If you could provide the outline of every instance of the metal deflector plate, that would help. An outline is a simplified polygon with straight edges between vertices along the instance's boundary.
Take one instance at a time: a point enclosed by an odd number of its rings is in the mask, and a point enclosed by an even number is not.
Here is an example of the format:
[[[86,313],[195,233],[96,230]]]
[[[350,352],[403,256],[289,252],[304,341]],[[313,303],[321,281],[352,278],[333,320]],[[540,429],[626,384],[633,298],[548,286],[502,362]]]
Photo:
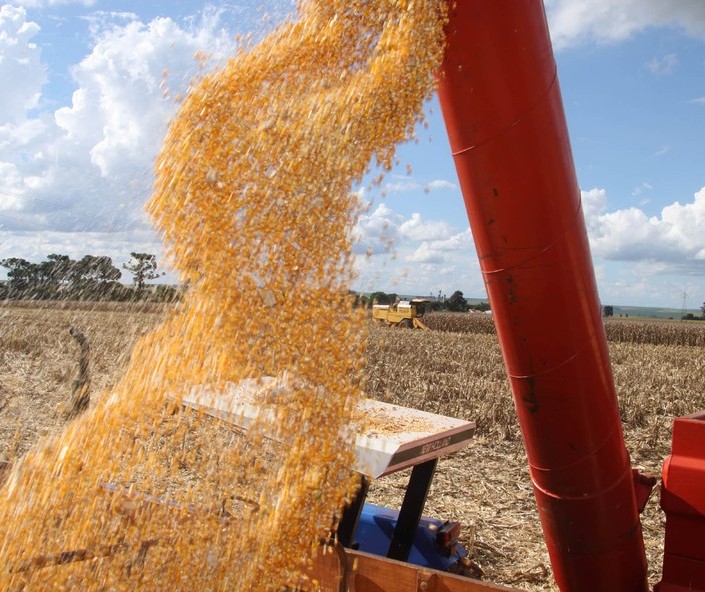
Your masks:
[[[375,478],[455,452],[466,446],[475,432],[475,423],[369,399],[362,399],[355,414],[356,446],[357,465],[356,470],[370,477]],[[228,386],[226,390],[216,392],[202,388],[194,389],[184,397],[182,404],[201,411],[247,430],[262,412],[257,402],[267,399],[286,396],[286,382],[279,379],[267,377],[259,379],[250,379]]]

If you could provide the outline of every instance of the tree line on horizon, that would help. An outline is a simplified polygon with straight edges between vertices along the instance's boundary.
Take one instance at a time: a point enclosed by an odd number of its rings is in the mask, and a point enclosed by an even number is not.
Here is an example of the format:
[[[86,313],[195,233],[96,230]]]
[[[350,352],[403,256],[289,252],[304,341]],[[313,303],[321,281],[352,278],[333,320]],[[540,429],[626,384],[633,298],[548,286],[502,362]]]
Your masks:
[[[469,304],[462,291],[457,290],[449,297],[439,294],[437,297],[432,295],[428,297],[429,303],[427,309],[433,311],[467,312],[473,310],[484,312],[490,310],[489,303],[484,301],[474,304]],[[355,306],[370,308],[375,304],[385,305],[388,304],[393,304],[401,299],[399,295],[395,293],[386,293],[382,291],[375,291],[368,295],[355,293]]]
[[[705,320],[705,301],[700,308],[702,313],[700,317],[695,316],[692,312],[686,313],[681,316],[681,320]],[[610,305],[602,306],[602,316],[606,318],[613,317],[614,315],[614,306]],[[627,313],[625,317],[630,317]]]
[[[178,296],[178,291],[171,285],[158,285],[153,289],[147,289],[147,282],[162,277],[164,273],[158,271],[156,256],[148,253],[132,252],[130,260],[121,267],[132,274],[132,285],[125,285],[119,281],[122,277],[121,271],[108,256],[87,255],[77,260],[71,259],[68,255],[50,254],[44,261],[34,263],[22,258],[13,257],[0,260],[0,266],[7,269],[7,281],[0,284],[0,300],[96,300],[133,301],[144,300],[161,302],[175,300]]]
[[[121,269],[115,266],[110,256],[87,255],[75,260],[67,255],[53,253],[37,263],[18,257],[0,259],[0,266],[7,269],[7,281],[0,281],[0,300],[77,300],[100,301],[138,301],[169,302],[178,300],[181,296],[181,291],[173,286],[162,284],[148,287],[147,282],[165,275],[159,271],[156,256],[148,253],[130,252],[131,259],[121,267],[132,275],[132,285],[125,285],[120,281],[123,275]],[[486,311],[490,308],[488,303],[469,304],[460,290],[456,290],[449,298],[439,292],[438,296],[430,296],[428,309],[432,311],[447,311],[466,312],[470,310]],[[402,299],[398,294],[378,291],[367,294],[352,292],[355,306],[371,308],[373,304],[392,304]]]
[[[122,273],[109,256],[86,255],[76,261],[67,255],[49,254],[44,261],[34,263],[22,258],[13,257],[0,260],[0,266],[7,269],[7,281],[0,281],[0,300],[76,300],[169,302],[179,300],[181,293],[175,286],[160,284],[147,289],[147,283],[164,275],[158,268],[156,256],[148,253],[130,252],[131,259],[121,267],[132,275],[132,285],[121,284]],[[461,290],[456,290],[449,298],[440,293],[436,296],[430,295],[428,309],[432,311],[466,312],[472,310],[484,312],[490,310],[490,303],[483,301],[470,305]],[[399,294],[376,291],[369,294],[352,292],[355,306],[369,308],[376,304],[392,304],[400,300]],[[691,313],[682,316],[682,320],[705,320],[705,302],[702,303],[700,318]],[[613,306],[602,306],[603,317],[611,317],[614,313]]]

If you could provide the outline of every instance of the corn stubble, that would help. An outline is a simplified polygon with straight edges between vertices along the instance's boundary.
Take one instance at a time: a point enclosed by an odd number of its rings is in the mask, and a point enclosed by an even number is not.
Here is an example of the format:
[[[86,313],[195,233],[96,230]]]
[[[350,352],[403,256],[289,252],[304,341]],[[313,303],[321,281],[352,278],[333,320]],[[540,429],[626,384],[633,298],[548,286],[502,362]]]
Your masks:
[[[243,49],[218,71],[204,77],[189,94],[170,129],[158,162],[155,192],[148,207],[190,292],[187,299],[152,333],[139,341],[124,377],[103,403],[70,425],[62,437],[40,444],[14,471],[0,495],[0,590],[29,590],[273,590],[300,583],[318,539],[329,531],[332,516],[353,492],[351,439],[342,436],[359,394],[364,337],[359,318],[344,295],[352,277],[351,232],[358,206],[351,189],[374,159],[389,170],[397,143],[411,135],[442,53],[443,1],[302,1],[299,21],[286,23],[253,49]],[[246,438],[198,415],[181,412],[178,398],[197,384],[219,388],[243,378],[289,375],[284,405],[261,401],[274,410],[275,421],[259,424]],[[266,433],[282,442],[278,447],[263,438]]]

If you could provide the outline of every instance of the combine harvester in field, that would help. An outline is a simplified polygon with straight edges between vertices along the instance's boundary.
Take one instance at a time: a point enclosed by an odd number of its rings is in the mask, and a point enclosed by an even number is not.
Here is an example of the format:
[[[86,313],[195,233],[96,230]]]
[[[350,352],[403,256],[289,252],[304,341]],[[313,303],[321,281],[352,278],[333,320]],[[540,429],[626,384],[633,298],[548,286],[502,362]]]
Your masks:
[[[390,305],[373,304],[372,311],[373,319],[382,324],[389,326],[405,328],[416,328],[425,330],[429,329],[422,319],[430,302],[430,299],[417,298],[409,300],[403,300]]]
[[[462,0],[451,3],[444,63],[438,79],[441,106],[520,421],[541,521],[557,585],[563,592],[634,592],[648,590],[647,568],[639,516],[656,482],[632,469],[624,442],[585,225],[543,3],[539,0]],[[346,590],[352,592],[470,592],[508,589],[434,570],[434,561],[413,559],[417,565],[406,562],[422,531],[437,528],[437,524],[419,521],[436,457],[470,436],[471,426],[436,417],[417,441],[404,441],[401,427],[376,444],[392,452],[389,466],[382,462],[378,477],[392,471],[398,459],[415,466],[400,514],[389,521],[387,509],[363,510],[366,476],[357,500],[347,508],[337,538],[345,549],[323,556],[312,572],[323,590]],[[662,580],[656,587],[657,592],[705,591],[705,412],[675,420],[672,455],[664,463],[660,502],[667,516]],[[454,537],[443,529],[437,540],[430,540],[432,556],[447,553]],[[357,457],[385,455],[367,438]],[[547,299],[556,304],[550,317],[536,313]],[[394,429],[394,414],[417,413],[398,409],[390,411],[390,429]]]

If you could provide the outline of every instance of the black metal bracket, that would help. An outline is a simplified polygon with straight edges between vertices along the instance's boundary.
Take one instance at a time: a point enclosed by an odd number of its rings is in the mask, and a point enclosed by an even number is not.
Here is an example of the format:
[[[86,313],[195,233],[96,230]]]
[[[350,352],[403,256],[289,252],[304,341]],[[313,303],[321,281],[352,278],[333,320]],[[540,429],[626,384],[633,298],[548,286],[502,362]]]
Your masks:
[[[438,461],[437,457],[413,467],[399,514],[396,526],[390,546],[387,557],[401,561],[407,561],[422,514]]]

